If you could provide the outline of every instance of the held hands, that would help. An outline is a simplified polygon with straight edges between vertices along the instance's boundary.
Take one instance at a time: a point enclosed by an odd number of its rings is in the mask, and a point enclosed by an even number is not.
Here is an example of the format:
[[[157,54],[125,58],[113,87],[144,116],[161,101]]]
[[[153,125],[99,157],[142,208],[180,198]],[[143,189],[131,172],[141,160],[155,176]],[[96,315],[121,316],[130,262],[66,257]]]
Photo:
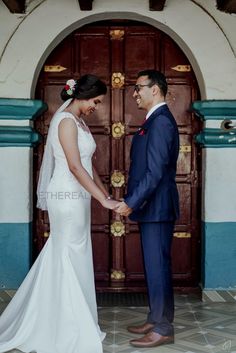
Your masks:
[[[128,216],[132,213],[132,209],[128,207],[128,205],[123,201],[118,203],[117,204],[114,209],[114,211],[118,213],[123,216]]]
[[[123,200],[122,202],[108,198],[106,198],[101,202],[102,206],[108,209],[114,210],[117,213],[123,216],[128,216],[132,213],[132,209],[128,207],[128,206]]]
[[[108,209],[115,210],[115,208],[119,203],[120,202],[112,199],[107,199],[107,198],[102,201],[102,206]]]

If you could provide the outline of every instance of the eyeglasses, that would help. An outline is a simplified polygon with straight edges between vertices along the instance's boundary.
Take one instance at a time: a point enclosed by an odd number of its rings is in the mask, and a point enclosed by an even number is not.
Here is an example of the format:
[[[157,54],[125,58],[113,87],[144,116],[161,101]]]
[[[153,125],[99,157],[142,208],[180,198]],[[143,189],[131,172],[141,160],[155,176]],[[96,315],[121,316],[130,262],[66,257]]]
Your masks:
[[[151,83],[147,84],[135,84],[134,87],[134,93],[136,91],[138,94],[139,92],[140,91],[142,87],[151,87],[154,85]]]

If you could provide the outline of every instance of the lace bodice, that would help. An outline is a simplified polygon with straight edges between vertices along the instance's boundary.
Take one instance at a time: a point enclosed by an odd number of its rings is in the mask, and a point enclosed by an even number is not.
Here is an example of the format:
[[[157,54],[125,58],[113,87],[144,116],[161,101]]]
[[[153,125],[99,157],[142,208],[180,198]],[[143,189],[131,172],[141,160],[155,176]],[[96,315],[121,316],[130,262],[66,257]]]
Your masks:
[[[89,131],[84,130],[80,124],[77,120],[71,113],[67,112],[61,112],[56,114],[53,119],[50,126],[48,138],[53,150],[53,154],[55,159],[55,168],[54,173],[62,173],[60,172],[71,174],[70,170],[69,170],[66,158],[62,147],[59,140],[58,133],[58,127],[60,122],[65,118],[69,118],[73,120],[76,124],[78,128],[78,146],[80,154],[81,162],[84,168],[88,171],[91,176],[92,174],[92,166],[91,159],[94,152],[96,148],[96,144],[92,135]]]

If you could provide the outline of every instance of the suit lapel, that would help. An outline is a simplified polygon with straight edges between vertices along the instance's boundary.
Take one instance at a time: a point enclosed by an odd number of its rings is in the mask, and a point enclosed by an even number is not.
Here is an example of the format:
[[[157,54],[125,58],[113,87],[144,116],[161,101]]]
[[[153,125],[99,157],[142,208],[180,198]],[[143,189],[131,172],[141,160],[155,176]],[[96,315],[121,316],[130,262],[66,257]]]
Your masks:
[[[140,130],[144,129],[148,129],[151,124],[152,124],[153,120],[163,113],[165,113],[165,114],[169,112],[169,108],[168,108],[167,104],[165,104],[155,110],[151,115],[141,126],[135,133],[132,140],[131,146],[130,155],[132,154],[133,144],[134,144],[136,139],[140,132]]]
[[[144,123],[142,126],[144,128],[148,128],[151,124],[153,120],[163,113],[167,113],[165,112],[169,111],[168,107],[165,103],[165,105],[163,105],[155,110],[151,115]]]

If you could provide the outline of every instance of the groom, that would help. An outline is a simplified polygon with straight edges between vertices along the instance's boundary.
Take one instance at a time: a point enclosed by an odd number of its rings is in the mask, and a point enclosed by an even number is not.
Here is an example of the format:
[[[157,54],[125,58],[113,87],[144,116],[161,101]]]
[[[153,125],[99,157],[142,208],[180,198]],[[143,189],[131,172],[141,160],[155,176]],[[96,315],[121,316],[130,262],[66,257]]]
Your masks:
[[[147,70],[139,72],[133,96],[136,100],[139,109],[147,110],[146,120],[133,137],[130,156],[131,160],[127,192],[123,202],[117,206],[116,211],[122,215],[127,216],[132,220],[138,222],[140,232],[149,301],[149,313],[146,321],[143,325],[127,327],[129,332],[143,335],[143,337],[131,340],[131,345],[142,348],[153,347],[174,342],[173,320],[174,316],[174,303],[172,283],[171,260],[171,246],[175,221],[179,215],[178,193],[175,180],[177,159],[179,151],[179,136],[176,122],[165,102],[165,97],[167,93],[167,84],[165,76],[157,70]]]

